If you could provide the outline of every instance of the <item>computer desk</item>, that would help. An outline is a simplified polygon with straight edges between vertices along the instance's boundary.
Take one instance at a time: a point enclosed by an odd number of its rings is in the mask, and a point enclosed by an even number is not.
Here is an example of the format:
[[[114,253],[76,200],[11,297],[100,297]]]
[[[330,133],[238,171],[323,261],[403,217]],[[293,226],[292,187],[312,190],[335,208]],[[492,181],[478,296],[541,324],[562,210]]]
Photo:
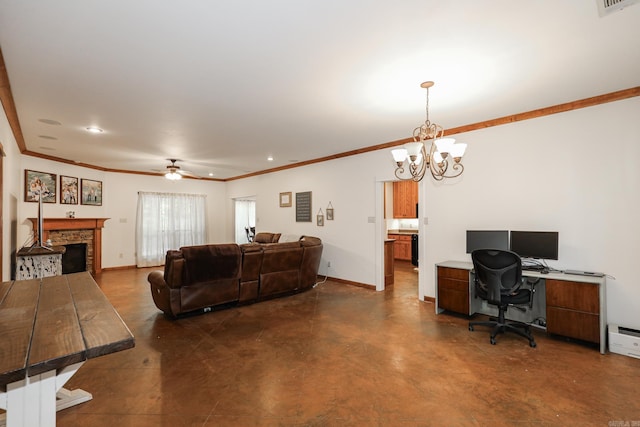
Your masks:
[[[606,315],[606,276],[598,277],[567,274],[555,272],[544,274],[540,272],[523,270],[523,276],[527,281],[536,282],[532,307],[527,307],[525,312],[513,308],[509,309],[506,317],[511,320],[522,321],[549,333],[598,344],[602,354],[606,353],[607,320]],[[471,316],[478,313],[497,317],[497,308],[476,297],[473,288],[473,266],[472,262],[447,261],[436,264],[436,314],[448,311]]]

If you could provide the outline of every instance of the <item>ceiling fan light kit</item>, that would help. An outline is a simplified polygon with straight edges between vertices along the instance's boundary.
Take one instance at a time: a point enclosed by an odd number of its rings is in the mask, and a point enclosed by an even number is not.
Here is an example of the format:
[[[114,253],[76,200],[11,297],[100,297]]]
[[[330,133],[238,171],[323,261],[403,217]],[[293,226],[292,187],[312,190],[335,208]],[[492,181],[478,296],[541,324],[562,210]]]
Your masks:
[[[180,180],[183,176],[177,171],[181,168],[175,164],[177,160],[178,159],[169,159],[167,160],[171,161],[171,165],[167,165],[167,171],[164,175],[166,179],[171,180]]]
[[[427,90],[426,101],[426,119],[424,123],[413,130],[413,142],[406,143],[402,148],[397,148],[391,151],[393,157],[396,164],[395,174],[398,179],[403,180],[421,181],[428,169],[434,179],[440,181],[446,178],[454,178],[459,176],[464,172],[464,167],[461,161],[467,147],[466,143],[456,143],[455,138],[445,137],[443,127],[429,120],[429,88],[433,86],[433,81],[422,82],[421,87]]]

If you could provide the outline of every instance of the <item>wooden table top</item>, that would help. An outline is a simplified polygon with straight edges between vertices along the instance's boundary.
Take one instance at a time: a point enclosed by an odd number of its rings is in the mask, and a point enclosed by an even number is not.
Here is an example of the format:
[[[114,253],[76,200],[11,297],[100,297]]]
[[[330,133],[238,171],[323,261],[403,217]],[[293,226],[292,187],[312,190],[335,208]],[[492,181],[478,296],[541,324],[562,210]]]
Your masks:
[[[51,370],[58,369],[92,358],[135,347],[135,340],[129,329],[88,272],[28,280],[5,282],[0,284],[0,365],[0,386]]]

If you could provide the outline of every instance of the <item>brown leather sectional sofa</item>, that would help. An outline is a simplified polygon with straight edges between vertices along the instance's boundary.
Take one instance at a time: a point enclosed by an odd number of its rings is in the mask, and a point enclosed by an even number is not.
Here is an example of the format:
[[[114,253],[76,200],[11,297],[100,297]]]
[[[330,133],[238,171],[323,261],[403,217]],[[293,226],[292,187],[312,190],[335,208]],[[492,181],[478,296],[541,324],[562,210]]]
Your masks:
[[[164,271],[153,271],[148,276],[153,299],[157,307],[170,317],[176,317],[185,313],[203,311],[243,304],[248,304],[295,293],[310,289],[316,283],[323,247],[320,238],[303,235],[298,241],[292,242],[275,243],[280,236],[272,233],[257,233],[255,243],[241,245],[233,244],[217,244],[183,247],[179,250],[171,250],[167,252]]]

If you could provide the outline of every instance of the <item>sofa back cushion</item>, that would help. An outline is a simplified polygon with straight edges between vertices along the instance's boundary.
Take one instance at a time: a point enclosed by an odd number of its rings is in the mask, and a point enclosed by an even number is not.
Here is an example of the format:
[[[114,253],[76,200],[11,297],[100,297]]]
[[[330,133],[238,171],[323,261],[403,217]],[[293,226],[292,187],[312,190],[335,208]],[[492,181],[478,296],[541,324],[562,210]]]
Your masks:
[[[254,242],[259,243],[276,243],[278,242],[281,235],[281,233],[260,232],[258,233],[257,233],[254,239]]]
[[[263,252],[262,245],[256,243],[242,244],[240,247],[243,255],[242,258],[242,267],[241,282],[258,281],[260,272],[262,266]]]
[[[184,271],[183,276],[184,280],[184,284],[189,285],[201,282],[207,282],[222,279],[240,278],[241,268],[241,252],[238,244],[214,244],[210,245],[191,246],[181,248],[182,255],[185,261]]]

